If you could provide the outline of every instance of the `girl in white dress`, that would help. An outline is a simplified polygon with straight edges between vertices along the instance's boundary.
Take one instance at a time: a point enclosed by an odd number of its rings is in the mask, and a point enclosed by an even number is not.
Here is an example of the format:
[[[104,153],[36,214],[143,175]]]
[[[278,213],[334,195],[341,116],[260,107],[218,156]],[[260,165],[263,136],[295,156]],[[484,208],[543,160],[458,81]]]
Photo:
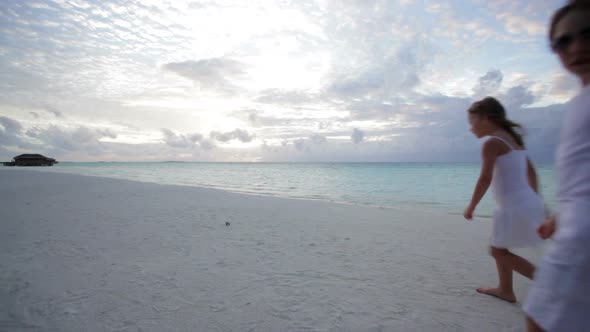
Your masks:
[[[583,87],[580,93],[568,103],[562,126],[556,162],[558,177],[558,192],[559,214],[549,219],[539,229],[539,235],[544,238],[553,237],[551,242],[542,258],[532,286],[524,306],[527,317],[528,331],[551,331],[584,332],[590,331],[590,0],[574,0],[557,11],[552,19],[549,31],[549,37],[553,51],[558,55],[564,67],[579,78]]]
[[[491,136],[482,146],[482,164],[481,173],[475,187],[471,200],[464,213],[465,218],[471,220],[477,205],[491,185],[496,205],[493,221],[493,230],[490,242],[490,254],[495,259],[499,280],[498,286],[493,288],[478,288],[477,292],[497,297],[508,302],[516,302],[512,280],[514,270],[531,280],[535,269],[528,260],[511,252],[508,248],[513,248],[533,246],[541,241],[535,232],[544,220],[544,205],[537,192],[538,188],[536,172],[533,165],[527,156],[522,137],[515,129],[521,126],[506,118],[506,113],[500,102],[490,96],[472,104],[468,110],[469,120],[473,134],[478,138]]]

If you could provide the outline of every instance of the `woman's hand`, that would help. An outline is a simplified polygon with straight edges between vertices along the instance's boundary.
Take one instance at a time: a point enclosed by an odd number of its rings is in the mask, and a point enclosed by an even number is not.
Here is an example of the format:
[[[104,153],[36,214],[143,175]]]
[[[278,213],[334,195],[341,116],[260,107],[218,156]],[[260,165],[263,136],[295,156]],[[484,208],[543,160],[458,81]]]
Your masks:
[[[543,239],[547,239],[551,237],[554,233],[556,230],[556,221],[557,217],[556,215],[552,215],[552,216],[545,220],[545,222],[538,227],[537,232],[539,236]]]
[[[473,214],[475,210],[475,205],[474,207],[471,203],[464,211],[463,216],[468,220],[472,220],[473,218]]]

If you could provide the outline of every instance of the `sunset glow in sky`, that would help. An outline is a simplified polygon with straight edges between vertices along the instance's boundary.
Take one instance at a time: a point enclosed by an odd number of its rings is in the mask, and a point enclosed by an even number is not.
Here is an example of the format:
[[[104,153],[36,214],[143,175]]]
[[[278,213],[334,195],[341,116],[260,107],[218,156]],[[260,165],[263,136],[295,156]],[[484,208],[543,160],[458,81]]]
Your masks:
[[[0,161],[7,161],[19,153],[41,153],[63,161],[154,161],[171,160],[202,161],[478,161],[479,142],[469,133],[465,110],[476,99],[492,94],[505,104],[510,117],[526,126],[529,150],[534,160],[550,161],[554,154],[564,103],[576,93],[579,83],[563,70],[547,46],[546,30],[551,13],[563,3],[555,0],[376,1],[364,0],[234,1],[165,1],[5,0],[0,5]]]

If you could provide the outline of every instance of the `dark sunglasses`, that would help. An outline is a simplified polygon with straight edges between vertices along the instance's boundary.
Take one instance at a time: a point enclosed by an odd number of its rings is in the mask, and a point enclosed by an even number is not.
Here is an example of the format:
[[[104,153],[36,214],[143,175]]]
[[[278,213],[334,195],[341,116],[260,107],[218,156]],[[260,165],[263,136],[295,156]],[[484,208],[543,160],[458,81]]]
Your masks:
[[[566,33],[556,38],[551,41],[551,48],[555,51],[563,51],[569,48],[572,43],[577,39],[582,42],[590,42],[590,26],[580,30],[579,32],[575,33]]]

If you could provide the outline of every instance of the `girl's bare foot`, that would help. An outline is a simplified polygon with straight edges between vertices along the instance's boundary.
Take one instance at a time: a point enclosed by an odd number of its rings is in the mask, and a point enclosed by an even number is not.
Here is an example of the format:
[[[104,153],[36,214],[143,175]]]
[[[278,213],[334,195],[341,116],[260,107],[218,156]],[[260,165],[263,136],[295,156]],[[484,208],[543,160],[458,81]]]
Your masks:
[[[515,303],[516,301],[516,297],[514,293],[510,292],[505,292],[501,290],[498,288],[478,288],[475,290],[479,293],[488,295],[496,297],[500,299],[511,303]]]

